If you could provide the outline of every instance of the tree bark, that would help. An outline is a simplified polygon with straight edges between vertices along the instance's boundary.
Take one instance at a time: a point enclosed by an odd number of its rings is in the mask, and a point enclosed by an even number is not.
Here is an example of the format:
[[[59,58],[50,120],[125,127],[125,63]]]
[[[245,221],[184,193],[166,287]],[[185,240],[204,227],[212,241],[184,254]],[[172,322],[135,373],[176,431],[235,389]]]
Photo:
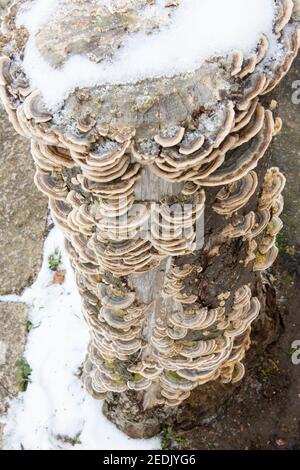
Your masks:
[[[186,293],[197,295],[206,305],[217,306],[220,294],[227,292],[235,293],[243,286],[248,285],[251,289],[252,295],[258,298],[260,302],[260,313],[252,326],[251,341],[255,344],[245,359],[248,367],[255,367],[258,358],[269,344],[276,340],[280,331],[280,320],[276,302],[276,294],[269,276],[262,273],[253,271],[254,259],[249,265],[245,266],[249,241],[240,238],[227,240],[216,236],[230,221],[206,209],[205,216],[204,248],[189,255],[173,259],[173,263],[177,266],[188,264],[193,265],[199,272],[196,277],[192,275],[185,282]],[[176,429],[191,429],[196,426],[199,419],[205,412],[217,409],[230,397],[239,386],[239,382],[231,383],[224,383],[218,379],[199,386],[191,392],[190,397],[177,407],[171,407],[157,406],[148,410],[143,409],[144,397],[141,392],[129,391],[121,394],[109,393],[106,398],[103,410],[107,418],[116,424],[118,428],[133,438],[148,438],[154,436],[170,425]],[[260,185],[248,204],[243,209],[243,214],[256,209],[261,191],[263,180],[270,162],[271,153],[269,151],[264,160],[257,169]],[[134,286],[143,293],[141,299],[146,302],[158,295],[161,291],[152,279],[138,276]],[[215,201],[218,190],[208,189],[206,193],[206,207],[211,207]],[[160,271],[160,277],[158,284],[163,285],[162,280],[166,273]],[[150,298],[144,293],[153,288],[154,292]],[[230,310],[230,299],[226,306]]]

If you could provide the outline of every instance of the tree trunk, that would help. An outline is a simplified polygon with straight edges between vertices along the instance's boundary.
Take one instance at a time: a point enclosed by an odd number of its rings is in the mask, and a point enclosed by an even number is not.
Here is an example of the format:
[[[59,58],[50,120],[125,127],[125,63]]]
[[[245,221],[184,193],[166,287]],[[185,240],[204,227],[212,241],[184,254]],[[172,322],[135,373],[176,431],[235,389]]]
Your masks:
[[[239,51],[205,61],[196,71],[171,77],[146,79],[135,84],[101,85],[74,90],[55,114],[45,109],[40,90],[32,90],[20,66],[24,57],[28,35],[24,29],[16,27],[15,16],[21,0],[9,13],[4,23],[3,52],[7,55],[1,58],[1,96],[10,118],[19,132],[31,139],[33,156],[37,169],[35,180],[38,187],[48,195],[53,220],[62,228],[82,298],[85,317],[91,331],[91,340],[82,378],[88,391],[96,398],[105,399],[104,412],[121,430],[134,437],[151,437],[167,423],[194,419],[188,409],[204,410],[228,397],[245,374],[243,361],[250,346],[252,325],[256,321],[260,335],[266,343],[278,325],[266,306],[266,292],[271,290],[261,273],[272,265],[277,255],[276,238],[282,226],[280,217],[283,207],[282,191],[286,180],[277,168],[270,168],[266,152],[281,123],[275,116],[275,104],[265,97],[288,71],[299,45],[299,17],[293,2],[281,1],[274,27],[283,54],[270,60],[268,37],[261,37],[255,52],[246,57]],[[58,68],[74,54],[85,52],[97,62],[119,47],[124,35],[143,28],[140,14],[147,1],[133,0],[136,8],[110,12],[86,0],[64,0],[65,11],[57,13],[34,37],[39,52],[47,63]],[[82,42],[74,42],[74,32],[81,29]],[[78,18],[78,2],[83,7],[82,14]],[[167,8],[177,8],[176,2]]]
[[[237,338],[244,345],[238,359],[244,359],[244,355],[250,344],[248,340],[250,332],[254,327],[254,339],[255,347],[247,362],[255,366],[256,358],[277,336],[279,329],[279,316],[276,305],[276,294],[267,276],[253,269],[256,259],[249,260],[249,246],[251,254],[251,237],[245,238],[241,236],[234,238],[220,236],[221,232],[232,222],[232,218],[225,219],[209,209],[216,201],[216,195],[220,189],[208,189],[206,193],[204,247],[191,254],[168,260],[174,266],[194,266],[193,270],[185,280],[183,293],[197,296],[197,301],[212,308],[220,308],[220,303],[225,306],[225,311],[232,311],[235,295],[247,286],[251,289],[252,299],[259,299],[260,309],[259,315],[254,321],[253,327],[248,327],[244,333]],[[240,377],[234,378],[235,368],[240,368],[240,362],[235,362],[234,366],[221,368],[222,379],[206,381],[192,390],[190,395],[183,403],[173,407],[157,406],[145,410],[145,400],[155,383],[145,392],[128,391],[122,394],[110,393],[106,396],[103,413],[123,431],[132,437],[152,437],[169,425],[185,429],[189,429],[196,425],[200,415],[209,410],[216,409],[230,397],[239,384]],[[161,288],[168,276],[168,269],[161,265],[159,269],[143,275],[135,276],[133,286],[141,301],[148,303],[153,302],[158,306],[156,316],[161,312]],[[252,211],[257,212],[264,179],[270,159],[269,153],[256,170],[259,183],[255,193],[243,209],[242,214],[247,215]],[[184,338],[191,342],[213,338],[220,338],[225,330],[217,328],[215,324],[207,328],[208,335],[202,330],[192,331]],[[256,238],[257,245],[263,236]],[[155,315],[155,306],[150,314]],[[226,312],[222,318],[228,319]]]

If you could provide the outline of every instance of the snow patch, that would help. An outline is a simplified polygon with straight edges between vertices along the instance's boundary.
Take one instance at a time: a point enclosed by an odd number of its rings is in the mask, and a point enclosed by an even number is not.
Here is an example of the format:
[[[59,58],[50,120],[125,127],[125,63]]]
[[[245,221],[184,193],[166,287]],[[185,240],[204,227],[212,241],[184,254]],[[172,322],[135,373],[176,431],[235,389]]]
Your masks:
[[[17,16],[17,26],[24,25],[29,30],[29,39],[27,43],[23,63],[23,68],[33,87],[41,90],[46,106],[54,112],[75,88],[108,84],[117,84],[133,82],[152,77],[167,76],[196,70],[206,58],[212,55],[223,55],[239,48],[245,55],[253,51],[263,32],[271,38],[276,6],[275,0],[181,0],[168,23],[158,32],[148,35],[144,32],[135,33],[128,36],[123,46],[115,55],[112,61],[107,60],[97,64],[91,61],[86,56],[78,55],[71,56],[58,70],[51,67],[42,57],[35,44],[35,35],[60,7],[60,0],[36,0]],[[163,9],[163,2],[159,0],[155,11],[145,7],[144,15],[145,21],[150,14],[159,14]],[[109,5],[111,0],[97,0],[102,4]]]
[[[77,375],[84,360],[89,339],[88,329],[82,317],[80,297],[76,286],[73,272],[64,249],[63,236],[58,228],[54,228],[50,233],[45,243],[43,265],[35,283],[20,296],[3,296],[0,300],[24,302],[30,306],[29,319],[33,325],[28,337],[25,356],[32,369],[31,380],[25,393],[20,393],[17,399],[11,401],[8,415],[1,421],[5,423],[4,436],[4,450],[19,450],[23,448],[27,450],[58,450],[62,449],[95,450],[155,449],[160,448],[159,439],[145,440],[136,440],[130,439],[105,418],[101,410],[101,402],[90,397],[84,389]],[[57,249],[61,252],[63,263],[61,268],[66,270],[64,285],[52,284],[53,273],[48,266],[48,258]]]

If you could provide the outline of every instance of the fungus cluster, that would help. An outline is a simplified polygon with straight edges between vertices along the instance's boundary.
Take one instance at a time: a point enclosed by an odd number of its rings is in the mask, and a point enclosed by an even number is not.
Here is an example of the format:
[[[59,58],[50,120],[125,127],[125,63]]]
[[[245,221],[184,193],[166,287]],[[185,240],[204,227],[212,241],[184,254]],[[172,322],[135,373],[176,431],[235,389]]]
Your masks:
[[[198,386],[219,378],[223,383],[240,381],[244,375],[244,367],[241,362],[250,344],[251,323],[257,318],[260,310],[260,304],[257,298],[252,296],[251,290],[248,285],[243,285],[235,294],[231,310],[227,313],[221,300],[216,308],[203,307],[195,294],[189,295],[184,292],[184,281],[193,274],[194,268],[190,265],[186,265],[181,268],[175,267],[170,270],[166,278],[163,293],[165,299],[165,306],[164,315],[158,318],[154,330],[152,341],[154,348],[153,355],[157,362],[157,370],[163,371],[159,377],[162,398],[157,401],[170,406],[176,406],[189,396],[191,391]],[[224,296],[228,298],[230,293]]]
[[[269,268],[277,256],[276,237],[282,225],[279,217],[283,206],[282,191],[286,180],[277,168],[268,169],[260,192],[256,169],[276,133],[275,119],[262,98],[273,89],[288,71],[299,48],[299,1],[274,0],[275,18],[272,35],[262,34],[255,48],[247,55],[237,49],[226,54],[209,57],[192,72],[153,78],[126,84],[101,84],[72,90],[58,110],[53,112],[45,106],[41,91],[35,88],[22,67],[28,36],[24,27],[18,26],[17,13],[25,3],[21,0],[12,5],[2,25],[0,69],[0,90],[2,102],[16,131],[31,140],[31,150],[36,167],[35,184],[48,196],[53,220],[63,231],[83,302],[85,317],[90,329],[91,340],[83,374],[86,387],[95,398],[103,398],[109,392],[121,393],[130,390],[144,393],[144,407],[158,405],[177,406],[199,385],[218,379],[226,383],[240,381],[245,371],[241,361],[250,345],[251,325],[259,314],[260,304],[248,284],[242,284],[234,292],[220,293],[217,304],[212,306],[187,289],[187,281],[195,276],[194,265],[177,263],[181,258],[196,252],[197,221],[211,209],[219,216],[221,227],[218,235],[222,240],[241,239],[247,243],[248,249],[243,269],[258,271]],[[65,40],[72,43],[79,19],[75,9],[81,5],[88,13],[93,8],[94,16],[85,16],[84,29],[74,48],[100,62],[112,52],[105,41],[111,38],[111,44],[121,48],[126,12],[157,2],[121,2],[115,6],[121,22],[116,29],[115,16],[95,32],[91,27],[95,18],[102,19],[103,7],[87,0],[65,0],[69,9],[68,23],[73,34],[68,34]],[[51,20],[45,30],[35,36],[42,55],[65,61],[72,48],[61,47],[65,31],[55,15],[55,34],[51,34]],[[150,273],[163,273],[161,285],[144,300],[141,294],[143,288],[151,292],[151,274],[145,284],[137,288],[136,275],[142,280]],[[143,188],[150,174],[160,189],[150,199],[143,196]],[[217,192],[211,207],[206,203],[206,197],[217,186]],[[93,54],[99,38],[105,42],[96,59]],[[258,195],[257,205],[248,210],[249,202]],[[165,8],[176,9],[177,2],[166,2]]]
[[[258,224],[255,228],[255,235],[259,234],[258,231],[258,226],[261,231],[262,236],[257,246],[257,251],[255,255],[254,271],[262,271],[268,269],[274,262],[278,254],[278,249],[276,245],[276,238],[283,226],[282,220],[279,217],[283,209],[283,199],[282,192],[285,186],[286,179],[278,168],[270,168],[267,172],[264,179],[262,193],[259,199],[258,208],[258,213],[260,217],[265,219],[263,224]]]

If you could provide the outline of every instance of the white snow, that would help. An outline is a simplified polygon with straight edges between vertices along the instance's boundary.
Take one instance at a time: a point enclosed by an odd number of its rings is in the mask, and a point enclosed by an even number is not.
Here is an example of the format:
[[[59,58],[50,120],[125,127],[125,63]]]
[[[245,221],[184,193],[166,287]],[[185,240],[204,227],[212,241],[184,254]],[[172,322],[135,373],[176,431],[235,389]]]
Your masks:
[[[26,302],[30,307],[30,320],[35,327],[29,333],[25,356],[32,369],[31,380],[25,393],[20,393],[17,399],[11,400],[8,414],[4,419],[4,449],[9,450],[13,449],[50,450],[69,449],[90,450],[159,449],[160,445],[158,438],[150,440],[136,440],[130,439],[105,418],[101,410],[102,404],[89,396],[82,386],[77,374],[85,356],[89,337],[87,327],[82,319],[80,298],[75,283],[74,276],[63,247],[63,237],[58,228],[54,228],[50,233],[45,243],[43,265],[35,283],[20,296],[3,296],[0,300]],[[62,255],[66,276],[63,285],[52,284],[52,272],[48,266],[48,256],[54,252],[55,248],[59,249]],[[74,446],[59,439],[58,436],[65,436],[72,440],[77,436],[81,443]]]
[[[91,61],[85,56],[75,55],[71,57],[58,69],[51,67],[42,57],[35,44],[35,35],[60,7],[60,0],[36,0],[17,16],[17,24],[25,26],[30,33],[25,52],[23,67],[33,86],[42,92],[46,106],[53,111],[57,110],[63,101],[75,87],[93,86],[99,84],[126,83],[152,77],[167,76],[194,70],[207,58],[213,54],[226,54],[237,48],[246,54],[254,50],[263,32],[271,37],[275,13],[275,0],[182,0],[168,22],[158,32],[148,35],[144,32],[128,35],[123,46],[115,55],[112,61],[107,60],[97,64]],[[147,7],[144,12],[145,21],[150,16],[157,15],[163,8],[164,0],[160,0],[154,9]],[[111,0],[98,0],[102,4],[109,5]]]

